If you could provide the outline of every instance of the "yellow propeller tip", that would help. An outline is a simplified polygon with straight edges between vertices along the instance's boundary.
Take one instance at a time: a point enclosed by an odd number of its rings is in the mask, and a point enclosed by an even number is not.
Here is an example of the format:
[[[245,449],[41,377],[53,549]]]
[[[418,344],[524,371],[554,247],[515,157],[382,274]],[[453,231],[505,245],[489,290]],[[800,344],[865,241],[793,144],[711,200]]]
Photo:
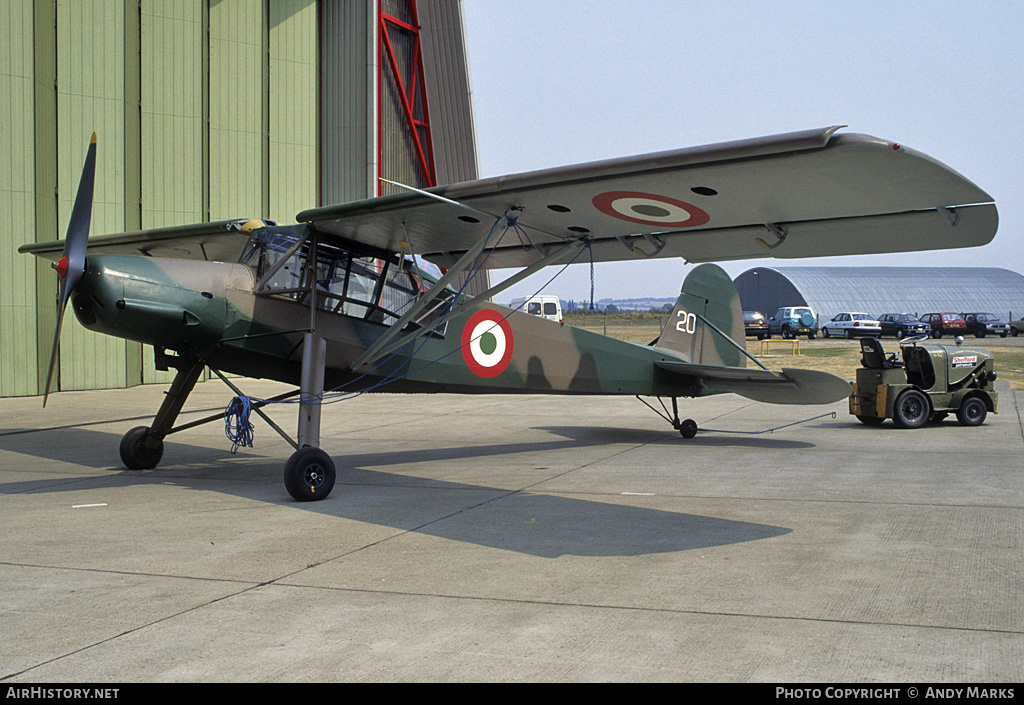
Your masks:
[[[92,133],[91,142],[89,143],[93,144],[97,144],[97,135],[94,131],[94,133]]]

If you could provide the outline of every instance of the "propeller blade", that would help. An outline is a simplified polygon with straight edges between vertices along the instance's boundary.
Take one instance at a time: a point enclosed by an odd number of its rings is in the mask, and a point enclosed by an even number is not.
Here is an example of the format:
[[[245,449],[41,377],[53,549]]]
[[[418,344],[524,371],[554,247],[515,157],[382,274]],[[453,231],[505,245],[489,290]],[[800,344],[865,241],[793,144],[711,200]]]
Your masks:
[[[97,135],[93,133],[86,157],[67,231],[62,258],[52,264],[58,275],[58,306],[56,327],[44,392],[43,406],[45,407],[50,388],[57,357],[64,313],[72,292],[85,273],[85,257],[88,244],[95,176],[95,165],[97,142]]]
[[[57,322],[53,342],[47,376],[44,390],[43,407],[45,407],[47,401],[58,352],[61,329],[62,329],[62,321],[66,305],[66,301],[60,301],[58,307]]]

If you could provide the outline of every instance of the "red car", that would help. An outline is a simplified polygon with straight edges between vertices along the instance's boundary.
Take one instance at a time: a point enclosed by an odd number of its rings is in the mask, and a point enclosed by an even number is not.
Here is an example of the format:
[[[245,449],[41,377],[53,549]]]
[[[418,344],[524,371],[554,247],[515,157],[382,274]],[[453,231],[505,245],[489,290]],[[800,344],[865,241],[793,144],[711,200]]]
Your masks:
[[[938,313],[929,313],[921,316],[920,320],[929,326],[932,337],[937,338],[941,338],[943,334],[947,333],[955,335],[966,333],[966,322],[960,313],[946,312],[940,312]]]

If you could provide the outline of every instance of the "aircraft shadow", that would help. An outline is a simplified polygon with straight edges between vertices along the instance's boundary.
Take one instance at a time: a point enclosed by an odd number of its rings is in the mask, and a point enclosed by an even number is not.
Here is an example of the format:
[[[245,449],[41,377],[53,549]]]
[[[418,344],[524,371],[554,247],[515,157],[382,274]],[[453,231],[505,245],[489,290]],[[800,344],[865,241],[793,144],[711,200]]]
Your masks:
[[[544,426],[533,429],[548,432],[587,445],[636,442],[645,444],[674,445],[685,448],[693,445],[715,447],[747,447],[784,450],[806,449],[815,447],[813,443],[774,437],[770,434],[758,435],[747,435],[733,431],[725,431],[712,429],[700,430],[695,438],[683,439],[678,432],[670,428],[664,431],[654,431],[642,429],[566,426]]]
[[[249,499],[290,505],[307,511],[472,544],[548,558],[563,556],[631,556],[684,551],[753,541],[789,534],[788,528],[639,506],[650,500],[633,498],[623,504],[445,480],[372,469],[378,467],[472,459],[570,449],[600,442],[566,426],[562,437],[555,440],[394,451],[385,448],[371,454],[336,455],[338,482],[331,496],[323,502],[296,503],[283,491],[280,459],[254,455],[251,448],[238,455],[220,454],[205,447],[167,442],[163,465],[151,471],[127,471],[120,467],[117,457],[118,435],[85,429],[61,429],[59,445],[47,432],[0,437],[0,449],[74,463],[105,473],[0,483],[0,494],[45,493],[170,483],[190,489],[209,491],[211,479],[220,482],[218,490]],[[619,444],[627,438],[657,441],[666,434],[617,428],[602,442]],[[81,448],[109,447],[112,451],[92,459],[81,458]]]

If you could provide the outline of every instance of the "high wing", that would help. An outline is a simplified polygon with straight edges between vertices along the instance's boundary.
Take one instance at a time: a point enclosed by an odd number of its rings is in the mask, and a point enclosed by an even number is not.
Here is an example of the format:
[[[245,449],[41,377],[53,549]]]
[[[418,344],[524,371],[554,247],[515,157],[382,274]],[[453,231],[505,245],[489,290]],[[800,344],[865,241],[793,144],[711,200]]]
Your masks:
[[[593,261],[627,260],[648,257],[682,257],[691,262],[768,257],[792,258],[970,247],[989,243],[996,231],[999,217],[991,196],[952,169],[926,155],[895,143],[862,134],[836,134],[839,126],[479,180],[303,211],[296,220],[312,223],[318,231],[391,251],[406,249],[448,267],[494,228],[485,268],[523,267],[537,262],[563,243],[590,238]],[[502,220],[513,219],[520,231],[506,233],[495,247]]]
[[[152,229],[106,235],[88,239],[88,253],[124,254],[181,259],[191,259],[226,262],[237,262],[253,228],[263,226],[268,221],[238,219]],[[60,259],[64,246],[64,240],[32,243],[21,246],[18,251],[53,260]]]

